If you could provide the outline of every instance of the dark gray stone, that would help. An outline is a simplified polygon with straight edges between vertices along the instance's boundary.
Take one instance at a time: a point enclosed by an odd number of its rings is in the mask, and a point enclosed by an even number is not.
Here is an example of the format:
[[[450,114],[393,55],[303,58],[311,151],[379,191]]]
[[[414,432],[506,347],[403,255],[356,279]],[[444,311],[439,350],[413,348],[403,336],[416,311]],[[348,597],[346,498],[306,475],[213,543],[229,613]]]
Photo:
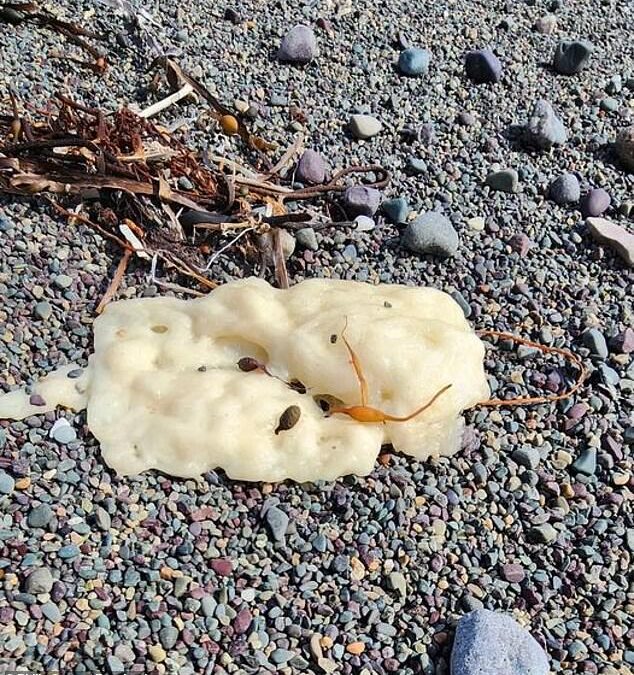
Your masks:
[[[571,173],[565,173],[556,178],[550,185],[549,194],[550,198],[556,203],[560,205],[571,203],[576,203],[580,197],[580,186],[577,177]]]
[[[561,41],[557,46],[554,55],[553,62],[553,66],[556,71],[561,74],[571,75],[580,72],[587,64],[594,49],[593,45],[589,42],[585,41]]]
[[[513,169],[504,169],[502,170],[493,172],[488,175],[486,179],[486,183],[492,190],[505,192],[509,193],[513,193],[517,191],[519,178],[517,172]]]
[[[465,62],[465,69],[467,77],[476,84],[487,83],[494,83],[500,81],[502,74],[502,65],[499,59],[488,47],[484,49],[471,51],[466,55]]]

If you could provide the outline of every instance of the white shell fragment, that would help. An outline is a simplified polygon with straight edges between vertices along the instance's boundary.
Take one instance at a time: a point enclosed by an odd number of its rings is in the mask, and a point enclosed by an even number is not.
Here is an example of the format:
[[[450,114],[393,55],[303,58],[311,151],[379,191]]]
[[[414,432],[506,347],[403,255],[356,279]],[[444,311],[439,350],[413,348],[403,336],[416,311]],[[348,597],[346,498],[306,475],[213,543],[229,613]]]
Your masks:
[[[453,453],[458,448],[462,429],[461,411],[490,396],[483,368],[484,346],[465,320],[461,307],[448,295],[433,289],[385,285],[373,286],[350,281],[308,280],[286,290],[275,289],[262,280],[252,278],[223,285],[206,297],[187,301],[167,297],[120,301],[110,304],[94,324],[95,351],[80,378],[67,377],[76,366],[67,366],[41,380],[32,391],[44,399],[45,405],[32,406],[24,390],[0,396],[0,418],[19,419],[63,406],[77,410],[87,406],[87,424],[100,442],[105,462],[120,474],[135,474],[153,468],[175,476],[193,477],[215,468],[223,468],[232,479],[261,481],[334,479],[345,474],[369,474],[383,443],[420,459]],[[368,384],[368,406],[402,417],[419,408],[444,386],[453,385],[430,408],[409,422],[360,423],[339,412],[328,417],[314,399],[315,395],[332,395],[348,406],[361,405],[359,385],[341,334],[347,321],[346,337],[356,354]],[[246,372],[236,365],[243,356],[255,359],[267,367]],[[308,389],[304,394],[287,385],[296,379]]]

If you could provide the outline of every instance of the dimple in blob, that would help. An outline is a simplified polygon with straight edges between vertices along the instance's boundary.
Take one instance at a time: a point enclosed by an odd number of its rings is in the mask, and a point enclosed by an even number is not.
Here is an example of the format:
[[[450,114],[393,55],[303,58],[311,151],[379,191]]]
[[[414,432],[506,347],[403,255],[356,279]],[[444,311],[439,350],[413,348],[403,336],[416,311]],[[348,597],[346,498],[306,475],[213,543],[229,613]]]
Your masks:
[[[367,381],[363,373],[360,361],[345,336],[345,332],[347,328],[347,316],[341,335],[347,350],[359,384],[361,401],[361,405],[345,406],[336,406],[329,409],[328,415],[337,414],[344,414],[359,422],[366,423],[406,422],[416,417],[432,406],[439,397],[452,387],[452,383],[442,387],[431,399],[408,415],[402,416],[395,416],[373,407],[367,405],[368,401],[368,386]]]

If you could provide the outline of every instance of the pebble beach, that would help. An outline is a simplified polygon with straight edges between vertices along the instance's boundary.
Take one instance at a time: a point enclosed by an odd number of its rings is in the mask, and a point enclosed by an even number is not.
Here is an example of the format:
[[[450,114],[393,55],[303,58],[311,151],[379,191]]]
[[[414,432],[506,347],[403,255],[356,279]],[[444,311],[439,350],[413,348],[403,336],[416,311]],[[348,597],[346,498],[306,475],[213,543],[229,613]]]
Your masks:
[[[543,675],[549,674],[627,675],[634,669],[631,569],[634,552],[634,317],[634,13],[628,0],[407,3],[360,0],[290,2],[190,3],[78,0],[49,7],[59,18],[80,23],[102,37],[109,68],[101,75],[57,56],[78,52],[54,31],[28,24],[0,21],[0,95],[3,113],[11,113],[6,89],[12,84],[21,99],[43,108],[57,91],[109,112],[127,105],[142,109],[170,93],[165,83],[154,89],[148,69],[158,55],[169,54],[263,137],[286,149],[300,133],[308,150],[284,178],[300,186],[319,183],[350,165],[383,165],[392,176],[381,191],[353,185],[321,206],[333,221],[356,218],[356,228],[305,228],[287,237],[290,284],[314,277],[435,287],[452,295],[475,328],[505,331],[578,354],[590,374],[579,393],[555,404],[468,410],[462,447],[456,455],[422,462],[385,450],[371,475],[312,483],[240,483],[212,470],[196,480],[179,480],[153,471],[120,478],[104,464],[83,413],[61,410],[13,422],[0,419],[0,664],[24,673],[189,675],[338,673],[360,675]],[[117,264],[116,247],[79,221],[71,224],[39,196],[29,199],[0,193],[0,393],[28,385],[65,363],[87,364],[96,309]],[[485,364],[493,397],[530,396],[564,391],[572,377],[562,362],[530,348],[501,343],[488,349]],[[157,116],[197,150],[244,159],[244,146],[204,113],[201,100],[187,99]],[[176,277],[164,268],[151,277],[147,261],[132,259],[117,298],[174,294],[165,284]],[[249,262],[229,248],[209,266],[209,276],[220,283],[255,273]]]

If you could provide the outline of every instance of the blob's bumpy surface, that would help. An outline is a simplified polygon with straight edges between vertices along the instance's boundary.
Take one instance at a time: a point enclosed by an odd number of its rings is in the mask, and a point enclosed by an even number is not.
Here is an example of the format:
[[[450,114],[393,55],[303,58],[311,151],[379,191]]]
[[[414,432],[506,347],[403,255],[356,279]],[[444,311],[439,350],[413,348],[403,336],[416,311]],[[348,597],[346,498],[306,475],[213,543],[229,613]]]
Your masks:
[[[348,281],[308,280],[287,290],[276,290],[262,280],[250,279],[225,284],[204,298],[186,301],[170,298],[126,300],[110,304],[94,324],[94,351],[85,375],[79,379],[67,378],[70,365],[44,379],[33,390],[46,400],[46,407],[29,405],[29,396],[21,390],[0,397],[0,417],[22,418],[64,405],[76,409],[87,407],[88,426],[100,442],[104,461],[120,474],[136,474],[153,467],[173,476],[193,477],[213,468],[222,468],[233,479],[269,481],[333,479],[346,474],[369,474],[383,443],[421,459],[456,451],[462,430],[461,411],[489,397],[483,366],[484,347],[451,297],[437,290],[388,285],[374,286]],[[360,404],[359,386],[341,335],[347,318],[346,337],[356,353],[368,383],[368,405],[404,417],[430,399],[442,386],[453,385],[428,410],[409,422],[361,423],[341,414],[326,415],[312,397],[325,394],[336,397],[349,406]],[[259,370],[245,372],[236,365],[242,357],[252,357],[265,364],[272,377]],[[281,417],[290,406],[296,406],[291,429]],[[303,395],[285,383],[297,379],[308,389]]]

